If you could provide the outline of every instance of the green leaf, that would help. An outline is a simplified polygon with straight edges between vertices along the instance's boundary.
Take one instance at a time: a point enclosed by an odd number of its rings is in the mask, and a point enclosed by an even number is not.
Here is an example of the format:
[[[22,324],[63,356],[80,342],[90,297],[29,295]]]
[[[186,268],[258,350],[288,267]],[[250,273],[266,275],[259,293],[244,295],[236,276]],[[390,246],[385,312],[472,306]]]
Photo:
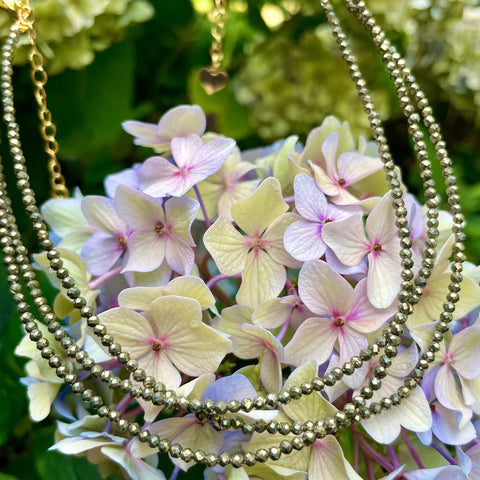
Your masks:
[[[226,87],[212,95],[208,95],[200,84],[199,77],[199,70],[193,70],[189,77],[188,87],[190,102],[201,106],[206,115],[214,118],[214,124],[212,130],[237,140],[244,138],[250,134],[251,130],[247,110],[239,104],[235,97],[231,84],[227,83]]]
[[[135,58],[132,40],[128,38],[97,55],[95,61],[85,69],[80,71],[69,70],[51,79],[48,85],[48,98],[54,121],[57,125],[58,131],[57,138],[61,147],[61,156],[78,156],[99,148],[113,141],[121,131],[121,122],[129,118],[131,113],[134,88],[134,74]]]

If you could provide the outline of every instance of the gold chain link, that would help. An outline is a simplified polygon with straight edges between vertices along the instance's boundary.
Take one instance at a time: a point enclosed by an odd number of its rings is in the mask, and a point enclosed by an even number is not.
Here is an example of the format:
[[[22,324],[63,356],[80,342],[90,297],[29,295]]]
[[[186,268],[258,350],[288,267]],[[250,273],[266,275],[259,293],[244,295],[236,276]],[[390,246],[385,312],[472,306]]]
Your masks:
[[[51,196],[58,198],[69,198],[69,193],[65,183],[65,179],[61,172],[61,167],[57,157],[59,146],[55,137],[56,133],[56,127],[52,120],[52,116],[50,111],[47,106],[47,95],[44,87],[47,81],[47,75],[43,65],[43,57],[36,45],[36,33],[33,27],[29,31],[29,39],[30,49],[29,58],[31,69],[31,77],[34,88],[34,94],[38,107],[38,116],[40,120],[40,129],[41,135],[44,141],[44,148],[48,158],[47,168],[50,176]]]
[[[210,19],[212,23],[211,34],[213,38],[210,50],[211,63],[210,66],[203,68],[200,73],[200,81],[207,94],[212,94],[224,88],[227,83],[228,78],[228,74],[220,68],[224,58],[223,47],[223,39],[225,35],[225,26],[227,17],[226,0],[215,0],[215,4],[210,16]]]
[[[215,0],[215,7],[212,13],[212,21],[211,34],[213,38],[212,44],[210,49],[211,63],[211,70],[214,72],[219,72],[221,63],[224,57],[223,50],[223,39],[225,35],[225,27],[227,15],[226,4],[226,0]]]
[[[39,51],[36,45],[36,32],[34,28],[34,16],[28,4],[28,0],[0,0],[0,6],[6,9],[15,16],[18,29],[22,32],[28,32],[28,38],[30,47],[29,58],[31,69],[31,78],[34,88],[34,94],[38,107],[37,111],[40,122],[40,132],[44,142],[44,148],[48,157],[47,168],[49,173],[49,177],[52,197],[59,198],[69,198],[69,192],[65,184],[65,179],[61,172],[61,167],[57,157],[59,147],[55,137],[56,135],[56,127],[52,120],[52,116],[50,111],[47,106],[47,95],[44,87],[48,79],[44,66],[43,56]]]

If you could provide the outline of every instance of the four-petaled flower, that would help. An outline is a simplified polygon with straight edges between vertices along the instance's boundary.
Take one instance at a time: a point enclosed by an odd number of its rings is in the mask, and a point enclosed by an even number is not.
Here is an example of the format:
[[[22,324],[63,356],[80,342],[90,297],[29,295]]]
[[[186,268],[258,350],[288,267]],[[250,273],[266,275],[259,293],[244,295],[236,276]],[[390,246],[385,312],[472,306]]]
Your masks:
[[[180,385],[181,376],[178,370],[190,376],[198,376],[204,373],[214,372],[231,347],[231,342],[212,328],[202,323],[202,311],[199,301],[189,298],[171,295],[158,298],[150,306],[149,315],[143,315],[123,307],[114,308],[100,314],[101,321],[118,342],[123,346],[147,373],[165,384],[170,389],[176,389]]]
[[[286,228],[298,218],[295,214],[287,213],[288,205],[284,202],[279,181],[270,177],[263,181],[254,193],[248,198],[234,205],[231,212],[236,225],[247,235],[243,235],[228,220],[221,216],[204,234],[204,243],[222,274],[232,276],[242,272],[242,283],[237,294],[237,302],[254,307],[267,300],[276,297],[285,285],[286,277],[285,265],[295,268],[300,265],[283,248],[283,238]]]
[[[198,202],[190,198],[171,198],[165,202],[165,209],[157,200],[143,193],[122,185],[117,188],[115,199],[116,209],[120,217],[124,219],[133,230],[128,240],[128,259],[124,268],[125,271],[150,272],[159,267],[165,259],[171,269],[183,275],[190,273],[194,262],[194,254],[192,249],[195,245],[191,236],[190,229],[199,208]]]
[[[369,262],[367,288],[369,301],[377,308],[386,308],[391,304],[399,292],[401,280],[401,266],[399,260],[400,244],[395,225],[395,215],[393,209],[391,193],[387,193],[368,215],[365,228],[363,222],[362,215],[353,215],[346,219],[325,224],[322,231],[323,240],[334,252],[340,261],[349,267],[359,264],[366,256]]]
[[[300,214],[302,218],[296,221],[289,226],[285,232],[284,243],[286,251],[294,258],[301,261],[306,261],[320,258],[324,255],[327,249],[327,245],[322,241],[322,228],[327,223],[348,218],[353,214],[362,214],[361,207],[342,207],[327,203],[325,196],[318,187],[313,179],[304,173],[299,173],[294,180],[294,193],[296,211]]]
[[[190,134],[187,138],[178,137],[174,138],[171,143],[172,156],[175,163],[171,163],[166,159],[158,156],[147,159],[140,169],[139,174],[141,188],[144,192],[157,197],[164,197],[168,195],[179,197],[183,196],[187,191],[198,183],[219,170],[235,146],[235,141],[224,137],[215,138],[205,143],[198,135]]]
[[[317,317],[309,318],[300,325],[292,339],[285,348],[285,358],[287,363],[298,366],[313,358],[320,364],[326,361],[332,353],[334,346],[338,350],[341,365],[369,344],[365,335],[376,330],[394,313],[392,309],[376,309],[369,302],[366,293],[366,279],[362,280],[353,288],[347,281],[328,266],[323,260],[313,260],[303,265],[299,277],[299,295],[305,304]],[[345,377],[345,381],[351,386],[357,386],[364,378],[366,374],[366,367],[361,367],[351,376]]]

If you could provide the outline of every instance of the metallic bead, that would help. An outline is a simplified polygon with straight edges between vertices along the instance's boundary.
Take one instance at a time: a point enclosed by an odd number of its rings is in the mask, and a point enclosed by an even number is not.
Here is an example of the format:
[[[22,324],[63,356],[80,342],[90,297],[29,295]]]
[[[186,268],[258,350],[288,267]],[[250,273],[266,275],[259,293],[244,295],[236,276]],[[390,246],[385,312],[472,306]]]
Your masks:
[[[269,453],[268,450],[261,448],[263,449],[258,449],[255,453],[255,458],[257,462],[259,462],[263,463],[267,461],[269,457]]]

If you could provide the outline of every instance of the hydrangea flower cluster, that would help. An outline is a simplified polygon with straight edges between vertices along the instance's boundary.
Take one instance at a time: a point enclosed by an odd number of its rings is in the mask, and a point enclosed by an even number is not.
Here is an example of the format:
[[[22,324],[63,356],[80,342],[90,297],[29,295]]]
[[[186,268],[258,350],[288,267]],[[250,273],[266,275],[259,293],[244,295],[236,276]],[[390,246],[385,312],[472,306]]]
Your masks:
[[[232,139],[206,132],[206,117],[198,106],[179,106],[167,112],[156,125],[133,121],[123,123],[138,144],[152,148],[156,154],[143,163],[105,178],[106,196],[84,196],[78,191],[68,200],[49,199],[42,208],[67,266],[88,304],[97,308],[101,322],[147,373],[181,397],[217,402],[254,397],[304,383],[360,353],[392,317],[400,284],[399,242],[391,200],[374,145],[360,137],[357,147],[347,125],[330,116],[309,134],[303,146],[293,136],[271,147],[241,152]],[[435,364],[418,387],[400,405],[351,427],[280,459],[238,469],[217,466],[204,470],[205,480],[290,479],[329,480],[388,479],[480,479],[480,363],[473,361],[480,353],[480,268],[467,263],[452,333],[446,336]],[[58,418],[57,442],[50,448],[67,454],[84,455],[106,476],[116,469],[134,480],[175,478],[193,464],[175,457],[158,469],[159,454],[144,443],[115,430],[107,419],[94,416],[67,392],[26,336],[15,352],[29,358],[23,383],[27,385],[31,417],[38,422],[52,413]],[[243,419],[266,424],[267,432],[228,431],[183,410],[172,416],[167,408],[111,390],[103,392],[125,418],[147,425],[150,432],[192,449],[210,452],[256,450],[280,443],[288,433],[279,431],[283,422],[305,422],[333,415],[372,378],[373,362],[368,361],[333,386],[272,409],[239,412]],[[373,400],[396,391],[413,369],[435,326],[449,280],[448,270],[452,241],[446,234],[450,226],[448,213],[440,215],[440,237],[444,243],[423,294],[408,321],[399,351]],[[45,270],[59,290],[54,309],[78,344],[98,363],[121,374],[123,367],[107,354],[108,350],[83,324],[55,275],[48,271],[46,256],[36,255],[36,266]],[[408,193],[409,226],[417,261],[426,235],[422,205]],[[99,386],[103,382],[89,372],[81,380]]]
[[[30,4],[35,13],[37,20],[36,27],[48,69],[50,74],[63,72],[66,68],[81,69],[93,62],[96,52],[103,51],[122,38],[129,27],[142,23],[153,17],[154,10],[149,0],[78,0],[74,1],[56,0],[30,0]],[[10,28],[11,21],[7,12],[2,9],[0,13],[0,37],[6,38]],[[19,49],[15,60],[20,64],[28,63],[29,53],[28,40]]]

